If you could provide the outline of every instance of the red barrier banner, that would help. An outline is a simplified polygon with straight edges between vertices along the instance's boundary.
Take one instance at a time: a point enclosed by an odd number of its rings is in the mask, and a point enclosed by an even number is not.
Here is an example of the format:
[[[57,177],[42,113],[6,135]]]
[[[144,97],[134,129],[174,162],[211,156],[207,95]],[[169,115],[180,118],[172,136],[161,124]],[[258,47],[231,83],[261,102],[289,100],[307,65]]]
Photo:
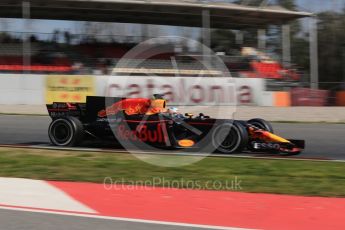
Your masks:
[[[329,91],[325,90],[320,90],[305,88],[295,88],[291,90],[291,98],[292,106],[327,106],[328,103]]]

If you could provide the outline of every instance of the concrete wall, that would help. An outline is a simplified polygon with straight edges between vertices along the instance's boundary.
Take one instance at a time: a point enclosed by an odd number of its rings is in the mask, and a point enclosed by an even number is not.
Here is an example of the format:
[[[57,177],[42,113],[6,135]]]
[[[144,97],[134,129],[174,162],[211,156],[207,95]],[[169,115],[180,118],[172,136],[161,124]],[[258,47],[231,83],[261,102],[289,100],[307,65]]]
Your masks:
[[[277,95],[280,93],[264,91],[264,80],[260,79],[235,79],[235,82],[226,82],[230,79],[223,78],[205,79],[201,82],[197,82],[196,79],[189,78],[185,81],[184,90],[187,99],[193,96],[199,96],[191,93],[190,89],[194,87],[194,93],[198,93],[200,87],[206,90],[212,85],[220,85],[233,91],[227,93],[227,95],[235,95],[237,101],[241,106],[232,106],[226,105],[220,106],[216,106],[193,102],[189,99],[184,101],[187,104],[191,104],[194,106],[180,106],[181,112],[192,112],[195,114],[202,112],[213,117],[220,118],[228,118],[233,117],[237,119],[249,119],[255,117],[260,117],[274,121],[314,121],[345,122],[345,116],[344,107],[271,107],[277,104]],[[45,95],[46,75],[28,75],[20,74],[16,75],[4,74],[0,76],[0,113],[33,114],[47,114],[45,106]],[[120,93],[116,96],[150,96],[151,92],[161,91],[163,85],[171,85],[173,92],[180,90],[181,84],[181,79],[177,78],[159,78],[151,79],[147,77],[105,76],[95,76],[95,87],[96,95],[103,96],[115,93]],[[112,92],[108,90],[111,84],[116,84],[124,90]],[[206,91],[207,97],[211,94]],[[152,90],[150,84],[155,86]],[[140,92],[134,92],[140,89]]]
[[[262,95],[265,89],[265,81],[261,79],[218,78],[212,77],[195,78],[189,77],[163,77],[129,76],[103,76],[96,79],[97,89],[97,94],[102,96],[139,97],[150,97],[155,93],[164,93],[171,104],[194,105],[234,105],[238,104],[247,105],[263,105],[263,99]]]
[[[232,79],[226,78],[202,78],[180,77],[157,77],[135,76],[94,76],[95,82],[96,95],[101,96],[144,97],[151,97],[153,93],[166,93],[172,104],[193,105],[246,105],[273,106],[273,101],[271,93],[265,93],[265,81],[262,79],[246,79],[236,78]],[[0,74],[0,87],[1,93],[0,100],[0,104],[5,105],[41,105],[45,104],[46,100],[45,96],[46,92],[46,75],[5,74]]]
[[[35,75],[13,74],[7,74],[5,75],[0,75],[0,89],[1,93],[0,100],[0,104],[10,105],[15,104],[36,105],[45,104],[45,75]]]

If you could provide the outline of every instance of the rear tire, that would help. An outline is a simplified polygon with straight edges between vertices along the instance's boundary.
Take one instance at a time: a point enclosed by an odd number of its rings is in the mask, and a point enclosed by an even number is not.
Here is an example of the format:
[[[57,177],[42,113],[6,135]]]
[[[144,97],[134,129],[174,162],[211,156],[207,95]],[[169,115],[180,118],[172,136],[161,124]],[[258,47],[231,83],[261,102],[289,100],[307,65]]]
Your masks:
[[[238,122],[234,121],[233,123],[224,123],[215,128],[212,135],[212,143],[214,148],[219,152],[226,154],[231,154],[235,152],[240,152],[244,150],[247,146],[249,141],[248,133],[245,127]]]
[[[274,130],[271,124],[267,121],[263,119],[257,118],[253,119],[250,120],[246,122],[260,129],[267,131],[271,133],[274,133]]]
[[[55,120],[52,121],[49,127],[48,132],[49,137],[52,143],[53,144],[57,146],[69,147],[76,146],[82,142],[84,134],[84,129],[82,124],[81,121],[74,117],[68,117],[64,118],[59,118]]]

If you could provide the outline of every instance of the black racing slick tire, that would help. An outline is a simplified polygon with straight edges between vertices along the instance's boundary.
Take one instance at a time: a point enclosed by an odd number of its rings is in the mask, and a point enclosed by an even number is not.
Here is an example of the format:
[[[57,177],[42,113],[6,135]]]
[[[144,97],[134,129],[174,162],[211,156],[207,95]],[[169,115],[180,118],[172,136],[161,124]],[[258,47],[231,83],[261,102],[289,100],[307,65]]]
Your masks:
[[[52,121],[50,125],[48,130],[48,134],[52,144],[57,146],[70,147],[79,145],[82,142],[84,134],[84,129],[82,124],[81,121],[74,117],[67,117],[65,118],[59,118],[55,120]]]
[[[247,122],[247,123],[256,127],[263,130],[267,131],[271,133],[274,133],[274,130],[271,124],[267,121],[263,119],[257,118],[253,119],[252,119],[248,121]]]
[[[234,122],[225,123],[221,124],[214,129],[212,137],[212,142],[213,146],[216,150],[218,152],[225,154],[231,154],[237,152],[241,152],[247,147],[249,140],[248,132],[244,126],[238,122],[234,121]]]

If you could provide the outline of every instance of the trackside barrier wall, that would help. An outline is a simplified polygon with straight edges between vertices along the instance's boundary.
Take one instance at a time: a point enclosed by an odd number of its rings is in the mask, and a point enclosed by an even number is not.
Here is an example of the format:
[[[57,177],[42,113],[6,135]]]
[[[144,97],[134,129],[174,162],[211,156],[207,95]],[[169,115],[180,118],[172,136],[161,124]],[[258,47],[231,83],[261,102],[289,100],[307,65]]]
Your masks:
[[[208,77],[199,78],[187,77],[158,77],[136,76],[104,76],[100,77],[97,77],[97,95],[136,97],[150,97],[156,93],[164,93],[170,104],[189,105],[235,105],[239,104],[244,105],[263,105],[263,93],[265,89],[265,80],[261,79],[222,78]]]
[[[86,102],[86,97],[89,95],[95,95],[95,81],[96,77],[93,76],[81,75],[63,76],[65,75],[48,75],[46,78],[46,91],[45,95],[47,104],[51,104],[51,103],[59,101],[68,102]]]
[[[336,96],[336,105],[341,106],[345,106],[345,91],[341,91],[337,93]]]
[[[329,91],[325,90],[321,90],[305,88],[295,88],[291,90],[291,95],[292,105],[295,106],[327,106],[328,102],[327,100],[329,97]]]
[[[93,78],[93,82],[95,90],[94,95],[102,96],[148,97],[155,93],[165,93],[172,104],[187,105],[249,105],[270,106],[274,106],[274,93],[265,92],[265,79],[254,79],[236,78],[232,79],[226,78],[203,78],[181,77],[157,77],[135,76],[87,76]],[[1,93],[0,100],[0,104],[7,105],[42,105],[46,103],[47,85],[48,75],[7,74],[0,74],[0,87]]]
[[[0,90],[1,94],[0,99],[0,104],[11,105],[23,104],[28,105],[40,105],[45,104],[45,80],[46,76],[42,75],[36,75],[14,74],[8,74],[4,75],[0,75]]]
[[[262,93],[262,99],[261,102],[262,100],[261,104],[262,102],[261,106],[270,106],[274,105],[274,92],[266,91]]]

